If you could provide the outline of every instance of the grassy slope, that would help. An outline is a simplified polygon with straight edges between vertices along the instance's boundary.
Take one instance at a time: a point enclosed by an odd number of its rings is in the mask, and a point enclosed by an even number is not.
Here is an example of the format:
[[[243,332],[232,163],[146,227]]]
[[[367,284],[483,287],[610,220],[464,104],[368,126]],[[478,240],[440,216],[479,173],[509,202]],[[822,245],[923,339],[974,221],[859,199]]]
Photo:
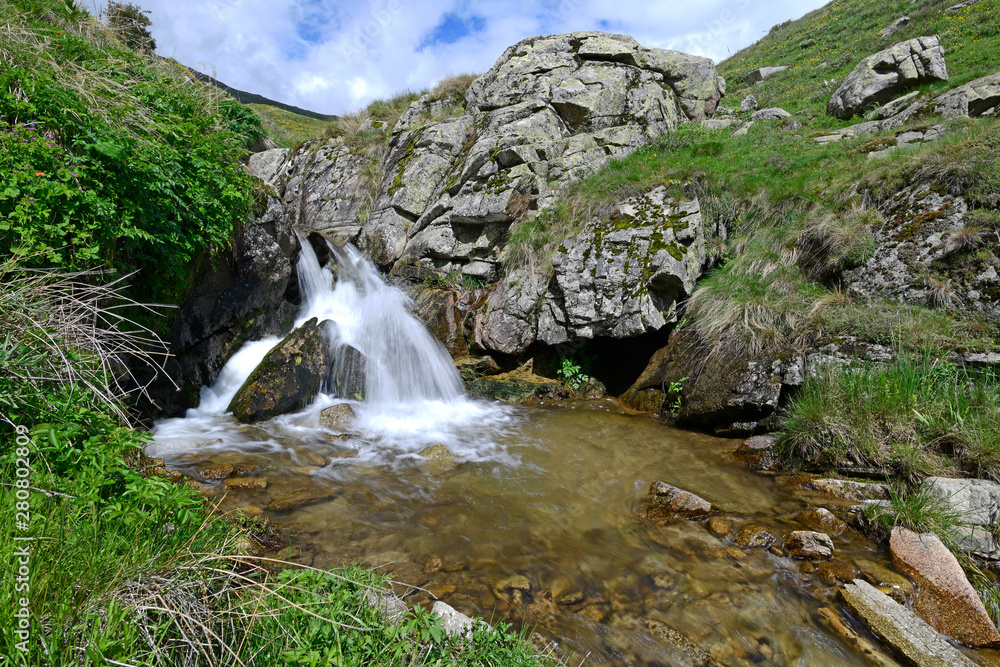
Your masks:
[[[266,134],[275,140],[279,147],[291,148],[305,141],[320,136],[331,126],[330,122],[303,116],[292,112],[268,105],[260,104],[250,104],[249,107],[253,109],[261,119]]]
[[[915,6],[907,0],[874,1],[870,0],[836,0],[796,21],[775,26],[766,37],[720,64],[720,72],[727,80],[730,105],[739,103],[746,94],[753,92],[763,107],[780,106],[793,113],[805,109],[815,112],[818,121],[836,126],[836,120],[825,118],[825,109],[831,93],[862,58],[904,40],[926,35],[939,35],[945,51],[950,78],[949,83],[930,86],[931,90],[951,87],[1000,70],[1000,34],[996,28],[1000,19],[1000,4],[995,0],[984,0],[957,13],[944,13],[945,8],[955,4],[949,0],[927,0]],[[741,81],[748,72],[759,67],[785,65],[790,68],[757,85],[748,86]],[[880,32],[902,16],[909,16],[912,20],[909,26],[884,39]]]

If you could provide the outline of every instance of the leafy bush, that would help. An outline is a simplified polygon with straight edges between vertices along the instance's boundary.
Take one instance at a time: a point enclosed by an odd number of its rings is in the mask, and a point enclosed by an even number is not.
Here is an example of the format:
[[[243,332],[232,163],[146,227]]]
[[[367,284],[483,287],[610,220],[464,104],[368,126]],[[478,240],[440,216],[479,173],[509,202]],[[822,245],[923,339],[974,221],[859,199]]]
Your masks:
[[[223,249],[231,243],[235,226],[247,220],[252,210],[252,183],[238,161],[262,130],[255,113],[230,101],[219,105],[202,85],[189,82],[169,64],[122,49],[115,41],[103,42],[88,21],[45,23],[0,1],[0,16],[21,30],[21,39],[0,38],[0,52],[8,53],[0,72],[0,239],[27,266],[52,266],[73,269],[101,267],[128,273],[140,270],[144,298],[177,299],[182,294],[192,258],[209,249]]]

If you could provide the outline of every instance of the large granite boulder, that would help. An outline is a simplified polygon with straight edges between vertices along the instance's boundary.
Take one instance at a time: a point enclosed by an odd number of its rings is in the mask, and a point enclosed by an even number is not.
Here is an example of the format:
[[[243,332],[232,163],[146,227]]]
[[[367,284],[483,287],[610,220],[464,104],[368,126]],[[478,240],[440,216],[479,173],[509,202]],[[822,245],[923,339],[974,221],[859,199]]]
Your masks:
[[[677,304],[690,295],[706,261],[705,234],[698,199],[689,200],[662,187],[624,202],[606,219],[591,220],[581,233],[565,241],[552,259],[553,277],[522,269],[509,273],[490,297],[483,322],[480,339],[485,348],[511,355],[523,351],[535,340],[554,345],[603,337],[628,338],[659,330],[676,319]]]
[[[946,118],[965,118],[996,114],[1000,103],[1000,72],[971,81],[948,92],[935,99],[934,104],[935,111]]]
[[[919,534],[901,527],[892,529],[890,547],[894,563],[904,573],[913,578],[920,591],[912,607],[923,619],[940,632],[971,646],[986,646],[1000,643],[1000,635],[981,601],[955,557],[934,533]]]
[[[980,253],[980,249],[996,245],[996,234],[986,225],[979,226],[965,199],[929,184],[910,186],[896,195],[886,206],[886,223],[874,232],[877,248],[863,265],[846,273],[845,282],[849,296],[861,299],[885,299],[967,311],[1000,322],[1000,264],[992,253]]]
[[[862,60],[833,95],[828,105],[828,113],[842,119],[847,119],[873,106],[889,102],[907,89],[925,83],[936,81],[948,81],[948,76],[943,51],[937,36],[925,36],[902,42]]]
[[[285,339],[269,352],[247,379],[232,400],[228,408],[239,421],[249,423],[272,418],[281,414],[303,409],[316,397],[329,373],[333,359],[325,328],[316,318],[312,318],[290,334]]]

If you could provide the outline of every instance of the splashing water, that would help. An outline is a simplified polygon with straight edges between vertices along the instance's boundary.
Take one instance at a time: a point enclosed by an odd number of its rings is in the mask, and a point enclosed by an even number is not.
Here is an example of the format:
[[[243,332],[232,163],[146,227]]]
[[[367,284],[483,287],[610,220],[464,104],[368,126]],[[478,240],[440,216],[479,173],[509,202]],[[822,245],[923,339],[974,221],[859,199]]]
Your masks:
[[[309,242],[303,240],[297,267],[302,304],[295,322],[295,328],[314,317],[335,324],[326,328],[334,356],[340,358],[352,347],[365,357],[364,401],[352,394],[336,397],[337,387],[331,381],[309,409],[248,428],[238,425],[225,410],[246,379],[281,338],[272,337],[245,344],[228,362],[213,385],[202,389],[200,406],[189,410],[183,419],[160,420],[154,430],[154,441],[149,449],[153,456],[165,456],[196,448],[212,447],[262,451],[285,448],[325,437],[319,426],[319,412],[337,402],[350,402],[358,417],[350,429],[358,434],[359,457],[372,461],[411,455],[430,444],[443,443],[461,460],[506,459],[503,448],[496,444],[496,436],[516,419],[511,408],[467,399],[460,376],[443,345],[407,310],[412,301],[400,290],[383,282],[376,269],[352,246],[330,247],[337,264],[337,283],[331,271],[320,264]]]

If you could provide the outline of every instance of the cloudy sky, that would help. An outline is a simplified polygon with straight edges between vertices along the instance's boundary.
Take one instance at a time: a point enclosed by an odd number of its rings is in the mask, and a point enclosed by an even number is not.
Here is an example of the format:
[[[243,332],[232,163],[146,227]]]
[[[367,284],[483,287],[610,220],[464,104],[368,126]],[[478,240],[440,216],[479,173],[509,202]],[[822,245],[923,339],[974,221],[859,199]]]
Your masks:
[[[383,98],[406,89],[423,90],[449,74],[486,71],[509,45],[531,35],[593,30],[630,34],[645,46],[671,49],[707,56],[719,61],[760,38],[775,24],[802,15],[825,4],[827,0],[613,0],[131,0],[149,13],[158,53],[218,78],[233,87],[322,113],[339,114],[354,111],[375,98]],[[103,0],[84,0],[95,14],[103,10]]]

